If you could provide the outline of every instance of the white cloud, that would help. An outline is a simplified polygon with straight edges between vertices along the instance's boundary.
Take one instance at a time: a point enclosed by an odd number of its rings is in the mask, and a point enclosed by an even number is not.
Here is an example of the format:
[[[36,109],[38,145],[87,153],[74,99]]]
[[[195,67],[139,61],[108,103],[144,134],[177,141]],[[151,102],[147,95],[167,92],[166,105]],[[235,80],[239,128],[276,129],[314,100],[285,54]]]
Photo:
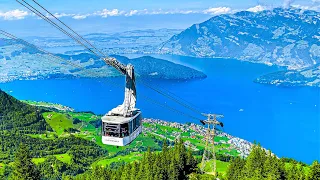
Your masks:
[[[157,15],[164,14],[162,15],[169,14],[187,14],[198,13],[202,13],[201,11],[187,10],[164,10],[160,9],[156,10],[150,10],[152,11],[145,9],[141,10],[130,10],[129,12],[125,12],[124,14],[125,16],[142,15]]]
[[[68,17],[73,16],[76,14],[72,14],[60,13],[54,13],[54,16],[58,18],[64,17]],[[48,17],[50,17],[49,15]]]
[[[247,11],[254,12],[258,12],[262,11],[267,10],[267,8],[263,6],[259,5],[257,5],[257,6],[249,8],[248,10],[247,8]]]
[[[120,11],[117,9],[110,10],[106,9],[104,9],[100,12],[101,11],[94,13],[94,15],[98,15],[104,18],[108,17],[109,16],[117,16],[124,15],[125,13],[125,11]]]
[[[132,16],[140,13],[139,12],[138,10],[132,10],[128,13],[126,13],[126,16]]]
[[[150,11],[145,11],[145,13],[143,14],[150,15],[166,14],[189,14],[196,13],[200,13],[200,11],[186,10],[164,10],[160,9],[158,10],[151,11],[149,12]]]
[[[292,7],[304,10],[308,10],[319,11],[320,9],[320,5],[310,6],[295,5],[292,5]]]
[[[204,14],[209,14],[216,15],[229,13],[231,10],[231,8],[227,7],[219,7],[215,8],[210,8],[203,11]]]
[[[18,20],[23,19],[30,14],[26,11],[24,11],[17,9],[15,10],[13,10],[5,12],[0,12],[0,17],[6,20]]]
[[[134,10],[125,11],[117,9],[103,9],[103,10],[90,13],[86,14],[80,14],[58,13],[54,13],[54,14],[57,18],[68,17],[78,20],[86,19],[87,18],[91,16],[96,16],[105,18],[115,16],[125,16],[146,15],[156,15],[177,14],[196,14],[194,13],[203,14],[207,14],[216,15],[228,13],[232,13],[231,8],[227,7],[217,7],[215,8],[211,8],[204,10],[181,10],[177,9],[173,10],[165,10],[161,9],[153,10],[144,9],[140,10],[132,9]],[[41,19],[34,14],[32,13],[28,13],[27,11],[23,11],[16,9],[18,10],[14,10],[6,12],[0,12],[0,18],[7,20],[19,19],[23,19],[27,16],[29,15],[33,17],[37,17],[37,19]],[[53,18],[48,14],[46,14],[46,17],[51,18]]]
[[[286,8],[290,7],[291,5],[295,0],[283,0],[283,7]]]
[[[180,11],[181,14],[189,14],[198,13],[198,11],[188,10],[184,11]]]
[[[84,19],[88,17],[90,15],[75,15],[71,18],[78,20]]]

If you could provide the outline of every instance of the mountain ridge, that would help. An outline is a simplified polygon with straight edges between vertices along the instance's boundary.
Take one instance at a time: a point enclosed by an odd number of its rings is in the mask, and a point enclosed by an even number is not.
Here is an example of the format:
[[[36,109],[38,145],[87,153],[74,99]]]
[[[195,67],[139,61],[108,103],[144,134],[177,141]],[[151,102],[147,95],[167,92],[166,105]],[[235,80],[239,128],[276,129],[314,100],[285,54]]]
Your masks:
[[[320,35],[315,32],[319,33],[320,13],[315,11],[298,9],[292,7],[287,9],[281,8],[276,8],[272,10],[267,10],[255,13],[253,12],[243,11],[233,14],[227,14],[215,16],[202,23],[193,25],[179,34],[172,37],[161,45],[159,49],[159,53],[166,54],[172,54],[199,57],[213,58],[217,57],[230,58],[253,62],[262,63],[272,65],[286,66],[290,69],[298,69],[311,66],[320,62]]]
[[[15,80],[24,80],[68,78],[92,78],[121,76],[114,68],[109,66],[98,57],[92,54],[83,52],[75,54],[54,54],[60,58],[53,58],[49,55],[34,49],[24,44],[14,40],[4,39],[0,39],[0,82],[7,82]],[[122,56],[116,56],[121,59],[136,65],[135,69],[141,76],[149,78],[171,79],[176,80],[183,80],[199,78],[206,78],[205,74],[189,67],[178,64],[162,59],[153,58],[149,56],[140,57],[133,60],[127,61],[129,59]],[[165,69],[172,70],[168,73],[164,72]],[[92,73],[88,73],[87,69],[92,71]],[[173,73],[179,71],[179,74]]]
[[[306,68],[298,70],[294,70],[282,71],[264,75],[256,79],[255,82],[265,84],[271,84],[281,86],[293,87],[294,86],[305,86],[316,87],[320,87],[320,64],[318,64],[313,66]]]

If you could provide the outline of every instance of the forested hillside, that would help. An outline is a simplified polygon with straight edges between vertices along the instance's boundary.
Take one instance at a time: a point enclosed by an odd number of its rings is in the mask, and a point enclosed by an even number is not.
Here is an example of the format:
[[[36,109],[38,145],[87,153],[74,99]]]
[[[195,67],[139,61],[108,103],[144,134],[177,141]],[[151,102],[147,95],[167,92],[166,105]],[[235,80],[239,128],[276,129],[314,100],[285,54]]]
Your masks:
[[[107,151],[103,149],[95,143],[72,135],[61,137],[55,134],[51,134],[54,136],[49,137],[48,134],[54,133],[51,127],[46,121],[42,114],[45,110],[23,103],[2,91],[0,89],[0,110],[1,118],[0,125],[0,175],[8,175],[4,172],[1,172],[5,164],[9,164],[13,162],[15,153],[21,143],[27,146],[30,151],[30,157],[36,158],[45,157],[52,155],[60,155],[67,154],[70,158],[72,155],[72,161],[68,164],[64,164],[65,168],[61,170],[58,174],[62,174],[62,173],[75,175],[86,171],[95,160],[103,155],[108,155]],[[34,134],[43,134],[45,138],[35,138]]]
[[[33,132],[37,131],[39,132],[43,132],[47,130],[50,130],[50,128],[43,117],[40,110],[37,108],[33,106],[28,105],[21,102],[11,96],[0,90],[0,118],[1,122],[0,126],[2,130],[3,129],[10,130],[14,128],[17,129],[27,132]]]
[[[93,166],[83,173],[75,176],[72,172],[76,172],[78,166],[71,166],[58,160],[55,156],[50,156],[43,162],[36,166],[32,161],[30,152],[24,144],[20,144],[20,147],[15,154],[15,159],[12,168],[5,168],[5,173],[9,179],[52,179],[75,180],[134,180],[138,179],[145,180],[181,180],[185,179],[196,180],[212,180],[216,178],[212,175],[200,172],[198,167],[199,159],[194,157],[190,148],[185,147],[181,139],[176,141],[174,147],[170,148],[164,140],[162,152],[151,152],[149,148],[141,160],[125,164],[115,167]],[[247,180],[320,180],[320,164],[316,161],[310,166],[295,161],[291,159],[282,158],[280,159],[256,145],[246,160],[240,157],[233,159],[228,167],[227,174],[218,174],[218,178],[222,180],[238,180],[242,179]]]

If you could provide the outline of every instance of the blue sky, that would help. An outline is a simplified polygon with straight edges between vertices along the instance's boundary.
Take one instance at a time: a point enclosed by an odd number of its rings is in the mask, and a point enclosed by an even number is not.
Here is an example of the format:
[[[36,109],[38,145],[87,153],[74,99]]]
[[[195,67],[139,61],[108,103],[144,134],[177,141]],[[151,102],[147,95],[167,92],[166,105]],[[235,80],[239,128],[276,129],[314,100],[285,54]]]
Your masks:
[[[205,9],[211,7],[230,7],[236,9],[246,9],[260,4],[270,6],[280,6],[285,2],[281,0],[154,0],[156,1],[148,0],[119,0],[115,1],[107,0],[92,0],[88,1],[84,0],[39,0],[37,1],[56,12],[77,12],[88,13],[91,11],[96,11],[107,8],[108,9],[120,9],[124,10],[141,9],[160,9],[158,8],[167,9]],[[1,0],[0,3],[1,10],[6,11],[19,8],[21,9],[21,5],[20,5],[14,0]],[[292,2],[292,4],[308,5],[310,6],[318,0],[286,0],[286,2]],[[31,0],[27,0],[27,2],[31,2]]]
[[[56,12],[81,13],[89,13],[93,11],[97,11],[103,9],[117,9],[126,10],[159,9],[159,8],[168,10],[171,9],[204,9],[212,7],[229,7],[235,9],[247,9],[254,6],[258,5],[273,6],[281,6],[285,2],[290,2],[293,4],[297,4],[307,6],[312,6],[316,2],[320,2],[319,0],[154,0],[156,1],[148,0],[119,0],[115,1],[107,0],[89,0],[91,1],[83,0],[38,0],[38,2]],[[20,5],[14,0],[0,0],[0,11],[8,11],[14,9],[22,9]],[[26,0],[27,2],[31,2],[31,0]]]
[[[199,23],[208,19],[213,16],[221,14],[237,12],[243,10],[247,10],[255,12],[281,6],[287,6],[291,5],[297,7],[305,9],[320,10],[320,0],[152,0],[115,0],[117,1],[106,0],[36,0],[41,4],[61,18],[77,30],[83,33],[96,32],[113,32],[137,29],[156,29],[160,28],[183,29],[188,27],[195,23]],[[40,20],[25,8],[14,0],[0,0],[0,28],[13,32],[23,36],[29,36],[43,34],[43,35],[52,33],[48,25]],[[32,2],[32,0],[25,0],[28,2]]]

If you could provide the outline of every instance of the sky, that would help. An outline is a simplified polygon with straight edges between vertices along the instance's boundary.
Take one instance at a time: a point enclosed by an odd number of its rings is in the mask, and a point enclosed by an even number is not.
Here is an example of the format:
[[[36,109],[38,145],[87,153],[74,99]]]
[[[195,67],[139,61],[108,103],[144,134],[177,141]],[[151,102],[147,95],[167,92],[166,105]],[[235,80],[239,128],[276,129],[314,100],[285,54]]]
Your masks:
[[[115,32],[139,29],[158,29],[162,28],[177,29],[185,29],[193,24],[202,22],[213,16],[221,14],[232,13],[244,10],[256,12],[277,7],[287,7],[292,6],[304,9],[308,9],[320,11],[320,0],[154,0],[118,0],[116,1],[106,0],[35,0],[38,2],[58,17],[62,19],[78,31],[82,33],[101,32]],[[49,26],[30,11],[14,0],[0,0],[0,29],[7,30],[22,36],[51,35],[55,34],[53,31],[49,30]],[[33,0],[25,0],[27,3],[34,4]]]

